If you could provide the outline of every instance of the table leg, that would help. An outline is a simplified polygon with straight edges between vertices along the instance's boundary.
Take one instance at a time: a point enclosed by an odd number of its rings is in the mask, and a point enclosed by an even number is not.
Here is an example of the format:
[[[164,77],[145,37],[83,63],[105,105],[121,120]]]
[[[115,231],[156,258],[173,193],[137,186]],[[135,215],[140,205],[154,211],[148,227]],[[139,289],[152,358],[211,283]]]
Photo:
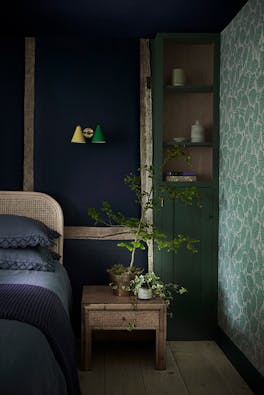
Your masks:
[[[81,339],[81,364],[82,370],[91,370],[92,364],[92,330],[88,328],[89,315],[90,314],[85,313],[85,309],[82,312],[82,318]],[[87,318],[86,315],[87,314]]]
[[[156,369],[161,370],[165,370],[166,368],[166,308],[160,310],[159,329],[156,330]]]

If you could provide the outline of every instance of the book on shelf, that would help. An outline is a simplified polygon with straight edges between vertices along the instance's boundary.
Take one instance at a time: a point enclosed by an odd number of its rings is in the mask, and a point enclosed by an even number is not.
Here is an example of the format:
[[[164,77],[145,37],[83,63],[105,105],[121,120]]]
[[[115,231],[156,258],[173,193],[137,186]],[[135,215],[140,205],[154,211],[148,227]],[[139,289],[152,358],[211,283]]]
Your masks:
[[[173,182],[193,182],[197,181],[197,176],[195,175],[167,175],[166,177],[166,181]]]

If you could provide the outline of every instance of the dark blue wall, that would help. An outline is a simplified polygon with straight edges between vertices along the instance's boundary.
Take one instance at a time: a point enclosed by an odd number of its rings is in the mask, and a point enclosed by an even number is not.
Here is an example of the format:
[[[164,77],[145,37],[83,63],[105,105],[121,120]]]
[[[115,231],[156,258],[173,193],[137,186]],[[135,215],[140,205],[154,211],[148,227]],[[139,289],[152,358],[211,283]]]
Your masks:
[[[36,69],[35,126],[35,190],[45,192],[57,199],[63,208],[66,225],[87,226],[93,225],[87,214],[88,207],[99,207],[102,200],[109,200],[113,207],[130,215],[137,215],[140,209],[134,204],[135,196],[122,181],[130,171],[135,171],[139,166],[139,41],[135,39],[89,40],[88,38],[40,37],[36,41]],[[65,240],[64,264],[70,274],[73,290],[73,321],[75,329],[79,333],[81,292],[83,284],[108,284],[108,279],[106,269],[116,263],[129,263],[129,256],[126,250],[117,247],[114,241]],[[98,123],[102,126],[107,142],[106,144],[72,144],[70,141],[76,125],[95,128]],[[146,256],[142,252],[137,255],[137,264],[146,267]]]
[[[114,207],[133,215],[137,214],[138,209],[134,204],[134,197],[123,182],[124,176],[138,168],[139,164],[139,40],[91,40],[84,38],[48,37],[36,39],[36,99],[35,122],[35,190],[46,192],[56,198],[63,207],[66,225],[93,225],[87,214],[87,207],[98,207],[102,200],[109,200]],[[76,125],[95,128],[97,124],[101,125],[108,144],[93,144],[88,140],[88,144],[71,144],[70,141]]]
[[[23,106],[24,102],[24,38],[5,37],[1,36],[0,41],[1,62],[0,63],[0,130],[1,137],[0,142],[0,189],[5,190],[15,190],[22,189],[23,185],[23,139],[24,127],[23,123],[24,117],[24,110]]]

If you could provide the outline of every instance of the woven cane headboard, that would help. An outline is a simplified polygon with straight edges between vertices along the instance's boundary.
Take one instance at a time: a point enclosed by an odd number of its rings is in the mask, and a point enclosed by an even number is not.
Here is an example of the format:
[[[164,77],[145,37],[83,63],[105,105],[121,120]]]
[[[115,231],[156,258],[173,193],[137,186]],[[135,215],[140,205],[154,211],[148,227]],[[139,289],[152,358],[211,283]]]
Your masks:
[[[24,216],[39,220],[45,224],[50,228],[57,231],[62,236],[56,240],[56,244],[52,249],[61,255],[61,264],[63,260],[63,238],[64,222],[62,210],[58,202],[48,195],[43,193],[35,192],[11,191],[0,191],[0,214],[12,214]]]

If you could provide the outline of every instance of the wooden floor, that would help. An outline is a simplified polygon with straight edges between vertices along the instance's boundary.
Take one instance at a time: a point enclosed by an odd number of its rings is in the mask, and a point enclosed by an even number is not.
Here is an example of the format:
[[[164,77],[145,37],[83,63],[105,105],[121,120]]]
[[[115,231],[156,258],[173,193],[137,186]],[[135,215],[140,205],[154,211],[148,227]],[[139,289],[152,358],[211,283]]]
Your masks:
[[[155,356],[152,344],[128,343],[117,344],[109,343],[96,343],[93,347],[93,371],[86,372],[80,371],[80,380],[82,395],[183,395],[252,395],[252,392],[215,342],[211,341],[169,341],[167,345],[167,370],[158,372],[154,367]]]

